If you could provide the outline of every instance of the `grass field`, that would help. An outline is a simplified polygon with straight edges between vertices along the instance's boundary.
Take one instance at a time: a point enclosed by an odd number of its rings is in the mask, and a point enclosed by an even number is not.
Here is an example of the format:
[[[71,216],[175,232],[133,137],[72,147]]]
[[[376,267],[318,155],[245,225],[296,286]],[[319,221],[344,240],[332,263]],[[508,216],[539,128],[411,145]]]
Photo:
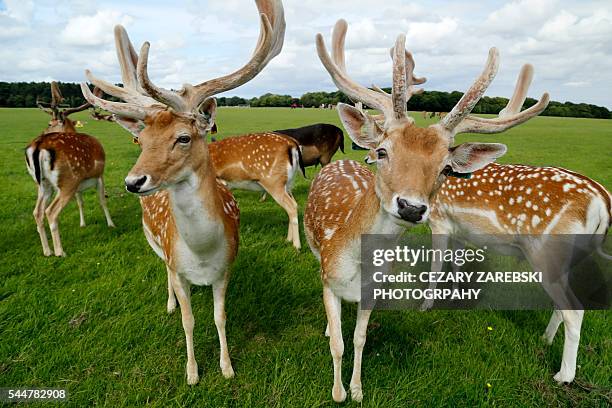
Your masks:
[[[306,246],[299,254],[285,240],[287,224],[285,212],[270,200],[260,204],[256,193],[236,192],[241,211],[241,245],[227,293],[228,341],[236,377],[225,381],[218,368],[219,352],[210,288],[194,288],[192,303],[196,319],[195,348],[200,370],[199,385],[186,386],[184,336],[179,314],[166,315],[166,269],[146,243],[141,227],[139,199],[124,191],[123,180],[140,152],[129,136],[115,124],[95,122],[82,113],[76,116],[87,123],[83,131],[99,137],[107,152],[106,182],[110,210],[117,228],[109,230],[93,193],[85,193],[86,227],[80,229],[74,201],[62,212],[60,232],[67,258],[43,257],[32,214],[36,195],[34,183],[25,170],[23,147],[43,129],[48,117],[35,109],[0,109],[0,229],[0,387],[56,387],[69,389],[69,406],[131,406],[147,404],[158,407],[180,406],[335,406],[331,399],[332,365],[327,338],[323,334],[326,323],[317,262]],[[612,402],[612,317],[609,311],[585,313],[575,384],[560,387],[551,379],[561,362],[563,330],[550,348],[539,342],[550,312],[383,311],[373,312],[364,353],[363,379],[364,407],[435,406],[610,406]],[[612,190],[612,121],[540,117],[503,135],[459,137],[463,140],[497,141],[508,144],[509,152],[500,162],[563,166],[588,175]],[[325,122],[339,124],[336,111],[272,109],[219,109],[218,122],[221,136]],[[344,379],[347,387],[352,367],[352,335],[356,306],[345,305],[343,312],[345,346]],[[299,178],[294,193],[302,211],[310,181]],[[361,160],[364,153],[351,151],[347,137],[347,157]]]

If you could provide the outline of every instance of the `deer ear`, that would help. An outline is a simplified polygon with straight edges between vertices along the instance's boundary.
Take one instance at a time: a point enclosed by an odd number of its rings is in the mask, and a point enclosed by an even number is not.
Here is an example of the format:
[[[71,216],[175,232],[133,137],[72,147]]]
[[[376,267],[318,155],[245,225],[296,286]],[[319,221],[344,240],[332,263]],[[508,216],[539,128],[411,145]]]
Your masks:
[[[490,143],[464,143],[451,149],[451,166],[452,170],[458,173],[470,173],[480,169],[493,162],[498,158],[504,155],[508,149],[504,144]]]
[[[200,127],[202,131],[207,132],[211,131],[214,128],[216,132],[215,122],[217,105],[216,99],[213,97],[208,97],[199,107],[196,116],[198,127]]]
[[[358,146],[369,149],[374,149],[379,145],[383,138],[383,131],[374,119],[357,108],[347,104],[339,103],[337,107],[341,121],[353,142],[355,142]]]
[[[134,137],[138,138],[140,133],[145,127],[144,122],[139,120],[120,116],[116,115],[113,115],[113,120],[126,130],[131,133]]]

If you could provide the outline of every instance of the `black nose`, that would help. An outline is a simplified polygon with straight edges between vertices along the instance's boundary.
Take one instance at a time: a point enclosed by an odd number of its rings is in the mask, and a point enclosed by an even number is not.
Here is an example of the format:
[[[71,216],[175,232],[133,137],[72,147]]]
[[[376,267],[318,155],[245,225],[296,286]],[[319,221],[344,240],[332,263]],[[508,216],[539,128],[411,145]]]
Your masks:
[[[427,205],[412,205],[406,200],[398,197],[397,201],[399,210],[398,211],[400,217],[404,220],[415,223],[421,221],[423,215],[427,210]]]
[[[125,181],[127,182],[125,184],[128,191],[133,193],[137,193],[139,192],[141,187],[146,183],[148,177],[146,175],[134,180],[130,180],[130,182]]]

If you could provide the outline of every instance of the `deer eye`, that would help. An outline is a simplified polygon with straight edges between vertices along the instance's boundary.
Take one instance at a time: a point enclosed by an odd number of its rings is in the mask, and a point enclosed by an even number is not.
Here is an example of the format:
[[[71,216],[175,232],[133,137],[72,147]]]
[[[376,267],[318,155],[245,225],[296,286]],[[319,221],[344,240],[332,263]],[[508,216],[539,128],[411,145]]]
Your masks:
[[[382,148],[380,148],[376,150],[377,159],[380,160],[388,157],[388,155],[386,149]]]
[[[183,135],[178,137],[177,142],[183,144],[187,144],[191,141],[191,137],[186,135]]]
[[[451,173],[452,173],[452,167],[450,165],[446,165],[441,172],[441,174],[447,176]]]

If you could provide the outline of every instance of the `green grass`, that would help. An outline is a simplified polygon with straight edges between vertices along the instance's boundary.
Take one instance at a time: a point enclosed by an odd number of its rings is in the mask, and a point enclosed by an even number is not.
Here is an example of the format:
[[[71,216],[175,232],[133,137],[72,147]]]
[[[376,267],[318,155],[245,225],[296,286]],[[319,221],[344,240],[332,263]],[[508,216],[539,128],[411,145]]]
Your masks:
[[[88,122],[83,131],[99,137],[107,152],[106,182],[110,211],[118,228],[109,230],[92,191],[85,194],[87,228],[79,228],[77,207],[73,201],[61,215],[61,232],[67,259],[43,257],[32,214],[36,196],[35,185],[25,170],[23,147],[43,129],[47,116],[34,109],[0,109],[0,230],[0,387],[61,387],[70,390],[69,406],[101,405],[114,407],[150,404],[154,406],[335,406],[331,399],[332,365],[327,338],[323,335],[325,320],[317,262],[307,248],[298,253],[284,241],[287,225],[286,214],[271,200],[258,204],[256,193],[236,192],[241,210],[241,243],[227,293],[228,340],[236,377],[225,381],[218,367],[219,354],[210,288],[194,288],[192,303],[196,319],[195,344],[201,383],[192,387],[186,386],[184,336],[179,313],[166,315],[166,273],[162,262],[153,254],[142,233],[138,199],[124,191],[123,179],[140,153],[129,136],[116,125],[92,121],[84,113],[76,116]],[[551,378],[561,364],[563,330],[550,348],[541,344],[539,339],[548,321],[550,312],[438,311],[423,313],[414,311],[373,312],[363,363],[364,407],[426,406],[609,406],[612,396],[612,324],[610,312],[586,312],[583,328],[575,385],[558,387]],[[541,117],[499,136],[461,136],[459,140],[487,140],[507,143],[510,152],[500,161],[563,166],[588,175],[612,190],[612,121]],[[218,120],[221,136],[325,122],[339,124],[336,111],[272,109],[220,109]],[[347,387],[352,367],[352,334],[356,306],[345,304],[343,313],[345,346],[344,381]],[[310,181],[299,177],[294,192],[302,210]],[[361,161],[364,152],[352,152],[347,138],[347,156]],[[73,317],[83,319],[79,325],[68,324]]]

